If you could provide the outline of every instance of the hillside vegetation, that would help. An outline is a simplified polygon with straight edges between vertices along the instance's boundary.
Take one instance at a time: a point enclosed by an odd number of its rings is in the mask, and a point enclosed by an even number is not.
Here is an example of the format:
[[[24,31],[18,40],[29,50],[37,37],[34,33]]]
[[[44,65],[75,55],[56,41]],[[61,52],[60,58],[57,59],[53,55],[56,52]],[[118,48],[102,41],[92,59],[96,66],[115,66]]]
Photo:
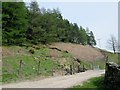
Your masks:
[[[43,8],[39,8],[39,6],[37,2],[33,1],[28,5],[30,6],[26,6],[24,2],[3,2],[2,5],[2,44],[5,45],[25,45],[29,43],[34,44],[47,44],[55,42],[67,42],[76,43],[80,43],[84,45],[89,45],[93,46],[97,44],[96,43],[94,35],[92,31],[90,31],[87,27],[86,29],[81,26],[78,26],[77,23],[71,23],[66,19],[64,19],[59,9],[54,9],[52,10]]]
[[[36,76],[36,77],[38,76],[44,78],[42,77],[50,76],[63,75],[61,74],[65,75],[65,70],[67,67],[68,69],[70,64],[71,66],[74,62],[75,67],[76,66],[80,63],[74,61],[74,60],[71,55],[71,54],[64,52],[57,51],[55,50],[49,49],[49,47],[44,45],[41,45],[37,46],[33,45],[28,47],[12,46],[3,46],[2,49],[3,53],[2,54],[3,57],[2,58],[3,63],[2,70],[2,77],[3,75],[2,81],[5,82],[10,82],[15,81],[32,78],[32,77]],[[31,53],[31,50],[35,52],[33,53]],[[22,60],[22,63],[19,62]]]
[[[11,82],[29,79],[32,79],[33,77],[37,77],[37,79],[44,78],[50,76],[66,75],[70,71],[70,67],[72,67],[74,73],[78,72],[78,67],[83,68],[86,70],[91,69],[104,69],[105,67],[105,62],[103,52],[101,52],[101,50],[94,48],[94,45],[96,45],[96,41],[93,32],[88,29],[89,28],[84,28],[81,26],[77,25],[77,23],[72,23],[66,19],[64,19],[59,9],[54,9],[52,10],[43,8],[39,8],[39,6],[37,2],[33,1],[27,6],[24,2],[3,2],[2,5],[2,33],[0,31],[0,35],[2,34],[2,38],[0,37],[0,41],[2,41],[2,82],[6,83]],[[104,52],[109,56],[109,61],[117,61],[117,55],[108,52]]]
[[[3,46],[2,49],[2,59],[3,63],[2,70],[2,74],[3,78],[2,79],[4,83],[18,81],[26,79],[31,79],[34,77],[38,78],[36,79],[44,78],[50,76],[52,76],[65,75],[66,73],[65,69],[70,67],[68,66],[72,65],[76,71],[79,64],[82,68],[84,64],[84,67],[88,69],[92,69],[96,66],[97,66],[98,64],[100,69],[104,69],[105,65],[105,60],[103,59],[103,55],[96,49],[91,47],[68,43],[55,43],[57,44],[47,45],[31,45],[26,47],[14,46]],[[98,54],[98,56],[102,58],[94,58],[94,60],[91,59],[93,58],[90,58],[94,56],[94,53],[99,53]],[[108,53],[112,59],[110,60],[117,58],[115,55]],[[87,54],[88,50],[92,50],[90,51],[93,52],[93,54]],[[77,50],[79,54],[75,54],[77,53],[73,51],[76,49],[78,49]],[[59,49],[59,50],[55,49],[51,49],[53,46]],[[32,55],[31,50],[35,51],[34,52]],[[22,63],[20,67],[20,62],[22,59]],[[77,60],[74,58],[78,58],[79,61],[75,61]],[[63,47],[65,48],[60,48],[60,46]],[[83,52],[85,54],[80,54]],[[86,57],[87,55],[90,57]],[[62,51],[59,51],[60,49]],[[81,58],[83,58],[84,56],[84,59]],[[69,44],[69,48],[68,46]],[[80,64],[79,62],[80,60]],[[88,49],[85,49],[86,48]]]
[[[1,34],[2,34],[2,62],[3,60],[2,67],[2,77],[3,75],[2,81],[5,82],[19,81],[25,79],[31,78],[37,76],[41,76],[47,77],[45,76],[65,75],[66,73],[65,71],[67,68],[68,72],[71,64],[74,68],[75,73],[77,68],[81,63],[81,67],[91,68],[90,64],[82,61],[81,59],[85,59],[86,58],[82,58],[79,60],[76,59],[77,56],[67,50],[57,48],[57,47],[53,48],[49,45],[48,44],[59,42],[64,42],[68,43],[68,42],[77,44],[94,46],[96,43],[94,35],[92,31],[90,31],[87,27],[86,29],[81,26],[78,26],[77,23],[71,23],[66,19],[64,19],[59,9],[54,9],[52,10],[43,8],[39,8],[39,6],[37,2],[33,1],[32,2],[28,4],[28,6],[23,2],[3,2],[2,5],[2,33],[0,33]],[[86,63],[86,66],[82,65]]]

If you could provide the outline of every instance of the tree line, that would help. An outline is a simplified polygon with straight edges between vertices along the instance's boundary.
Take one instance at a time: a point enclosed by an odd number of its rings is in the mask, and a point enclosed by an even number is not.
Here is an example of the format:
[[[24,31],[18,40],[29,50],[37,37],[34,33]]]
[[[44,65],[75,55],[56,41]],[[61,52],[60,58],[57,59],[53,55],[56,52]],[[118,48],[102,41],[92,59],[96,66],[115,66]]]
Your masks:
[[[81,26],[78,26],[77,23],[70,23],[70,21],[66,19],[63,19],[63,17],[61,14],[61,13],[58,8],[50,10],[52,9],[39,8],[39,6],[37,2],[33,1],[28,6],[23,2],[3,2],[2,5],[2,44],[5,45],[21,45],[27,43],[38,44],[42,43],[43,44],[48,44],[54,42],[67,42],[76,43],[84,45],[89,45],[93,46],[97,44],[96,43],[94,35],[92,31],[90,31],[87,27],[86,29]]]

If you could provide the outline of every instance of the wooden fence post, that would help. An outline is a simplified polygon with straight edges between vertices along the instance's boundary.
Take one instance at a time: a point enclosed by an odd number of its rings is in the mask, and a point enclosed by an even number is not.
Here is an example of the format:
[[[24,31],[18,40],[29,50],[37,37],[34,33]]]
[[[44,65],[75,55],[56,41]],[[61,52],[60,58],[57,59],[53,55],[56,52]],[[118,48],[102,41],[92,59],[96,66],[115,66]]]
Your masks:
[[[54,76],[54,70],[52,68],[52,76]]]
[[[17,74],[19,75],[20,74],[20,70],[18,68],[17,70]]]
[[[75,74],[75,66],[73,62],[73,74]]]
[[[21,70],[23,61],[21,59],[19,62],[19,67],[17,71],[18,71],[18,75],[19,75]]]
[[[77,73],[81,72],[80,71],[80,65],[78,65],[78,72]]]
[[[106,54],[106,64],[108,61],[108,56]]]
[[[85,71],[85,67],[83,63],[83,73]]]
[[[72,65],[70,65],[70,75],[72,75]]]
[[[40,62],[39,60],[38,65],[38,74],[39,74]]]
[[[20,70],[22,67],[22,60],[20,60],[19,67]]]

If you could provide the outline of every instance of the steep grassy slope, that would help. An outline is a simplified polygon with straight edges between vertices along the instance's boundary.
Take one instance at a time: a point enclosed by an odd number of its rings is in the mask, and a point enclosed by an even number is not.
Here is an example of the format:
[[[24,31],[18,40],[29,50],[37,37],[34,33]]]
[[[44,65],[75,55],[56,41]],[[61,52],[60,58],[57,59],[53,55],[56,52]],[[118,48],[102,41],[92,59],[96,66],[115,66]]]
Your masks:
[[[39,45],[41,46],[31,46],[27,47],[13,46],[7,47],[3,46],[2,48],[3,50],[2,57],[2,64],[3,62],[2,69],[2,73],[3,79],[2,77],[3,82],[9,82],[16,81],[20,80],[19,81],[24,79],[28,79],[36,76],[43,77],[56,75],[60,75],[65,74],[64,69],[70,65],[72,65],[74,62],[74,65],[78,65],[78,63],[73,60],[72,56],[69,53],[57,51],[56,52],[55,54],[55,50],[50,49],[47,47],[43,45]],[[34,54],[32,54],[31,55],[30,50],[34,51]],[[55,56],[58,55],[59,55],[59,57]]]
[[[81,66],[79,67],[84,67],[88,69],[103,69],[105,68],[105,61],[101,52],[98,50],[94,48],[86,46],[78,45],[79,44],[61,43],[57,43],[53,45],[37,45],[39,46],[32,45],[20,47],[21,46],[3,46],[2,49],[2,76],[3,76],[2,80],[5,84],[7,82],[18,81],[26,79],[31,79],[34,77],[41,78],[51,76],[65,75],[66,71],[64,70],[67,68],[69,69],[71,64],[75,71],[76,71],[78,67],[79,64]],[[117,60],[117,55],[107,52],[107,53],[109,56],[109,60],[116,62]],[[53,47],[55,48],[50,48]],[[77,60],[78,58],[78,62]],[[99,65],[99,68],[98,67]]]
[[[45,76],[46,75],[51,74],[51,70],[58,67],[56,62],[52,61],[51,58],[47,57],[46,56],[48,51],[47,48],[42,48],[42,47],[38,50],[33,50],[36,52],[33,54],[29,53],[29,47],[27,50],[25,47],[13,46],[11,47],[3,47],[3,59],[2,57],[3,63],[3,82],[11,81],[14,80],[12,81],[19,79],[25,79],[30,78],[34,76],[40,75],[41,74]],[[22,63],[19,62],[22,60]],[[39,62],[40,60],[40,64]],[[39,70],[38,68],[39,66]],[[37,57],[38,56],[40,57]]]
[[[106,52],[105,52],[107,56],[108,54],[108,62],[113,62],[118,63],[118,54],[114,54],[110,52]]]

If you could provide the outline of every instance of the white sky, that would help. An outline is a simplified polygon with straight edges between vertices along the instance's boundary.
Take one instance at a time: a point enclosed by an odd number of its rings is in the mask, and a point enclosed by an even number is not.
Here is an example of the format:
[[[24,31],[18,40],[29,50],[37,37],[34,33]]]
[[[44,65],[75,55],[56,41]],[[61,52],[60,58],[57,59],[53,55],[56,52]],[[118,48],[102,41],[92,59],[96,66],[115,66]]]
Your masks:
[[[84,3],[83,0],[66,0],[68,1],[61,0],[55,1],[57,0],[37,0],[38,4],[39,4],[40,8],[43,7],[47,9],[59,8],[60,11],[63,17],[73,23],[77,23],[79,27],[80,26],[83,26],[84,28],[88,27],[89,29],[89,30],[93,31],[94,34],[97,42],[97,46],[99,47],[98,39],[100,39],[101,48],[105,49],[109,49],[107,47],[107,41],[112,33],[117,39],[118,37],[118,4],[117,0],[89,0],[89,3],[88,0],[84,0]]]

